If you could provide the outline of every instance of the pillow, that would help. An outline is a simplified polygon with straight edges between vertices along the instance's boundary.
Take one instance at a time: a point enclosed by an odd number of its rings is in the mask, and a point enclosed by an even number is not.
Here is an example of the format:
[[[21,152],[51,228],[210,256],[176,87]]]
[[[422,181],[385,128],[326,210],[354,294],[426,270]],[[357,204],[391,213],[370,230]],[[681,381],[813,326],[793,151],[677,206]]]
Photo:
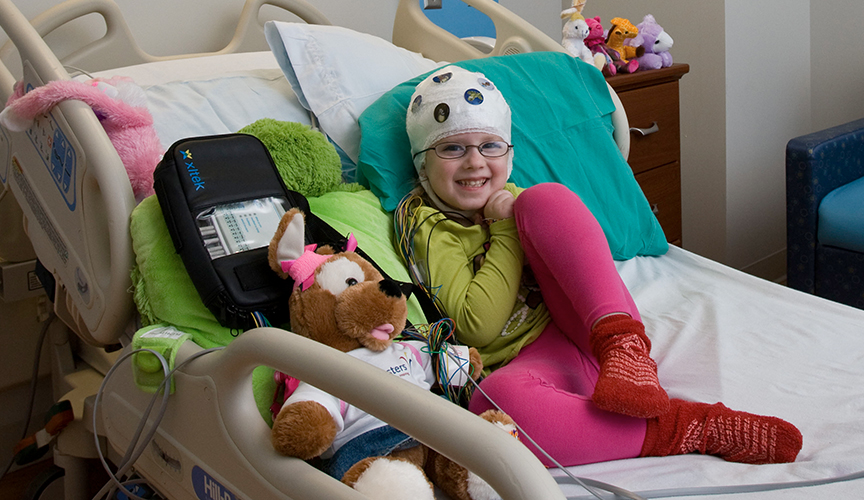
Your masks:
[[[147,106],[154,120],[154,128],[164,149],[181,138],[230,133],[260,118],[272,118],[278,120],[310,124],[309,111],[302,106],[286,80],[272,52],[263,51],[249,53],[227,54],[180,60],[158,61],[94,73],[93,77],[127,76],[145,91]],[[87,75],[75,78],[81,82],[92,77]]]
[[[625,260],[637,255],[658,255],[667,252],[668,246],[664,234],[629,166],[614,141],[611,114],[615,109],[602,74],[593,67],[567,54],[554,52],[535,52],[524,54],[492,57],[455,63],[467,69],[484,73],[503,93],[513,111],[512,134],[514,169],[509,181],[524,188],[542,182],[560,182],[575,191],[598,220],[606,234],[614,259]],[[411,159],[409,142],[405,127],[407,104],[416,86],[429,72],[397,85],[366,109],[360,117],[361,145],[356,180],[372,189],[386,210],[393,211],[402,197],[416,185],[416,175]]]
[[[441,65],[418,54],[396,46],[378,37],[340,27],[269,21],[265,25],[265,36],[284,74],[303,106],[317,116],[322,130],[354,164],[359,155],[360,130],[356,122],[364,109],[397,84]]]

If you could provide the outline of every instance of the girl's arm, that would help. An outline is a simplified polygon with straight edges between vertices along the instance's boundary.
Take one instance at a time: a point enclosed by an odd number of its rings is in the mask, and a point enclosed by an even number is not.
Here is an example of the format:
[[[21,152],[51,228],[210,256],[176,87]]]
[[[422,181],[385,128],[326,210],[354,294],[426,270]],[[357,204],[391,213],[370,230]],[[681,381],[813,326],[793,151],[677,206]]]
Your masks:
[[[512,312],[520,285],[523,263],[523,255],[514,219],[510,218],[492,223],[489,228],[491,239],[484,261],[475,274],[474,269],[475,257],[481,254],[485,234],[480,226],[465,227],[436,213],[422,223],[414,239],[415,250],[419,261],[426,265],[430,286],[443,305],[448,316],[455,320],[457,339],[471,346],[480,347],[487,345],[499,336]],[[433,212],[429,209],[418,209],[417,218],[421,221]]]

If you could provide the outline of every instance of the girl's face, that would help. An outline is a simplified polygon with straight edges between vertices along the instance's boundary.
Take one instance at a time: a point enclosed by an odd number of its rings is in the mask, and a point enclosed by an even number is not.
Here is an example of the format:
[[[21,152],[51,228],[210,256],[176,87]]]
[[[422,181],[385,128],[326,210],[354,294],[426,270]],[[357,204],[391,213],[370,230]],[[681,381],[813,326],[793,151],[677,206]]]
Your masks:
[[[509,150],[503,157],[489,158],[482,155],[477,147],[469,147],[462,158],[448,159],[441,159],[434,150],[427,151],[425,167],[429,183],[435,193],[444,203],[459,210],[476,213],[482,210],[492,194],[504,188],[507,178]],[[446,137],[435,144],[453,143],[469,146],[475,146],[492,141],[502,141],[502,138],[496,135],[484,133],[465,133]]]

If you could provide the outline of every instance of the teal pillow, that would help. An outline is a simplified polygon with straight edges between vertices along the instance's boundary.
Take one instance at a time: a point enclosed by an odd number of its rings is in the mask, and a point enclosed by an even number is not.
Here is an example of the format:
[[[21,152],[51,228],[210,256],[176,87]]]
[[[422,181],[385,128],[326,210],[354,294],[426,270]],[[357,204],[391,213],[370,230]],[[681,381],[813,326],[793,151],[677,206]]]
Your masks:
[[[454,63],[469,70],[482,72],[501,90],[512,109],[512,142],[514,146],[514,169],[509,181],[523,188],[542,182],[560,182],[576,192],[598,220],[605,233],[615,260],[625,260],[637,255],[661,255],[669,249],[662,230],[633,174],[614,141],[611,117],[614,107],[603,75],[593,67],[563,53],[549,52],[534,52],[525,54],[492,57]],[[405,128],[405,117],[408,103],[416,85],[430,73],[426,73],[400,84],[374,102],[360,116],[361,141],[356,181],[367,186],[377,195],[386,210],[393,211],[402,197],[416,185],[416,175],[411,159],[409,142]]]

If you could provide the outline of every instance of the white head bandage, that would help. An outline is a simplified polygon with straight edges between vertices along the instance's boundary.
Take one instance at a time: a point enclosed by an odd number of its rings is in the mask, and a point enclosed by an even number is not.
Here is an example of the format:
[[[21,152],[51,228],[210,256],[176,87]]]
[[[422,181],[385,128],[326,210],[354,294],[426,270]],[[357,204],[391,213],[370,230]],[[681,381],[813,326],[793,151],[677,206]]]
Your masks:
[[[437,70],[417,85],[408,107],[406,118],[406,128],[410,143],[412,156],[430,147],[441,139],[461,133],[486,133],[496,135],[509,144],[511,139],[511,109],[497,87],[481,73],[469,71],[460,67],[451,65]],[[414,157],[414,164],[422,183],[425,177],[423,170],[426,154]],[[512,150],[508,157],[508,179],[512,169]],[[429,186],[424,182],[424,188],[429,192]]]

